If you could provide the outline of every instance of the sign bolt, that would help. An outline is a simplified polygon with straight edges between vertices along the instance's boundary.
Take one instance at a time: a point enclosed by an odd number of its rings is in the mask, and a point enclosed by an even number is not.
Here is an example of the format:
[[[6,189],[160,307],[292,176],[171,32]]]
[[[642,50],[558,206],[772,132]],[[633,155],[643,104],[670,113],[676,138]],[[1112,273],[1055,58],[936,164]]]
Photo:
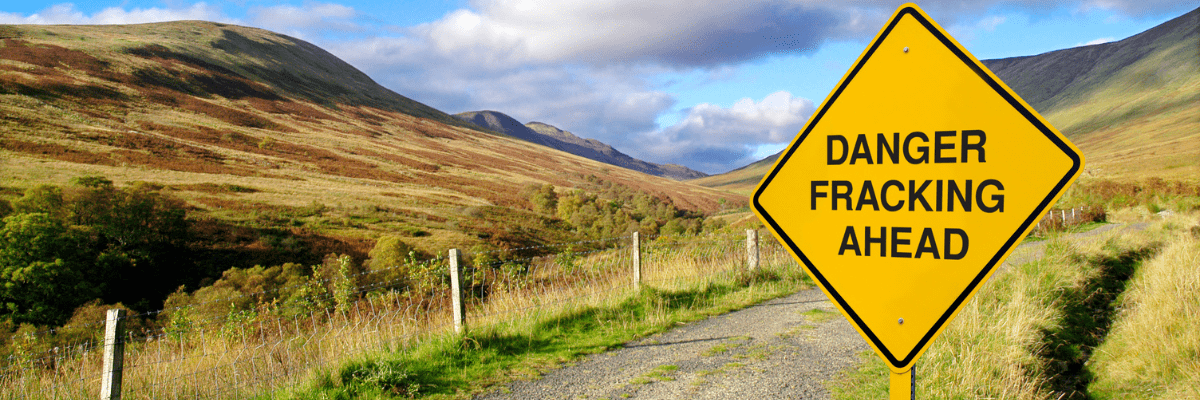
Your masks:
[[[909,51],[909,47],[904,47],[903,50],[904,53],[908,53]]]
[[[899,324],[903,324],[904,323],[904,319],[903,318],[899,318],[898,322]]]

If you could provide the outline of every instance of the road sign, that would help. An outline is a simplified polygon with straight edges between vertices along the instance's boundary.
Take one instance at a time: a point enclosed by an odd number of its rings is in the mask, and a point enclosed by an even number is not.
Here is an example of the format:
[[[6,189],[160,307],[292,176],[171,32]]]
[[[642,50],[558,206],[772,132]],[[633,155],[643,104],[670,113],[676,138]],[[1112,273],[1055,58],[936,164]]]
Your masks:
[[[797,136],[758,187],[753,197],[754,210],[890,367],[894,373],[905,373],[1036,223],[1040,215],[1057,200],[1083,168],[1081,152],[916,6],[908,4],[901,6]]]

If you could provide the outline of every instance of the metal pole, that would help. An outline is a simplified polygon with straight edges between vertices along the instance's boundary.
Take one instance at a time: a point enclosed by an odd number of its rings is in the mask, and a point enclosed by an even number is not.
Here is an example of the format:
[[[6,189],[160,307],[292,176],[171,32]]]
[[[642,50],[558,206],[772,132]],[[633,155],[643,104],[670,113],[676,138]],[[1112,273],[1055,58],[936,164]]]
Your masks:
[[[103,369],[100,398],[104,400],[119,400],[121,396],[121,388],[123,368],[124,328],[125,310],[117,309],[109,309],[107,313],[105,329]]]
[[[890,400],[915,400],[916,382],[915,363],[910,369],[901,373],[897,373],[893,371],[889,371],[890,379],[890,386],[889,395]]]

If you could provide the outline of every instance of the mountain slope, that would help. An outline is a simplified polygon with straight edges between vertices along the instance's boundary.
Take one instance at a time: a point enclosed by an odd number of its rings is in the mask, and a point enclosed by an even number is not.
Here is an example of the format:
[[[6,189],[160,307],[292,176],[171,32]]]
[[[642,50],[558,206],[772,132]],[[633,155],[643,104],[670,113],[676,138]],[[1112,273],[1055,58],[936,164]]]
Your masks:
[[[1153,176],[1193,180],[1200,175],[1200,7],[1146,31],[1117,42],[1066,49],[1035,56],[985,61],[986,65],[1078,146],[1089,159],[1085,176],[1112,178],[1137,178]]]
[[[1155,176],[1176,179],[1195,180],[1200,174],[1200,12],[1199,8],[1144,32],[1116,42],[1059,50],[1038,55],[981,61],[995,74],[1082,150],[1088,159],[1084,177],[1125,179]],[[698,184],[748,195],[773,165],[777,154],[737,170],[693,181]]]
[[[750,195],[777,160],[783,154],[780,152],[732,171],[721,174],[708,176],[690,181],[692,183],[703,186],[723,189],[732,192]]]
[[[124,26],[0,26],[0,194],[9,197],[37,184],[63,184],[80,175],[105,175],[119,185],[143,180],[185,199],[197,215],[283,229],[315,229],[344,238],[369,239],[396,229],[420,233],[404,240],[431,251],[486,242],[499,246],[557,240],[564,230],[528,210],[527,186],[550,183],[561,188],[591,188],[599,182],[618,184],[659,197],[685,210],[718,210],[720,198],[739,203],[743,197],[619,168],[519,140],[477,130],[475,126],[376,85],[369,77],[314,45],[263,30],[204,22],[174,22]]]
[[[658,164],[642,161],[622,153],[614,148],[595,139],[583,139],[571,133],[550,125],[538,122],[531,122],[524,125],[507,115],[494,111],[479,111],[454,114],[458,118],[475,124],[481,127],[503,133],[507,135],[598,161],[649,174],[680,180],[694,179],[707,175],[680,165],[668,164]]]

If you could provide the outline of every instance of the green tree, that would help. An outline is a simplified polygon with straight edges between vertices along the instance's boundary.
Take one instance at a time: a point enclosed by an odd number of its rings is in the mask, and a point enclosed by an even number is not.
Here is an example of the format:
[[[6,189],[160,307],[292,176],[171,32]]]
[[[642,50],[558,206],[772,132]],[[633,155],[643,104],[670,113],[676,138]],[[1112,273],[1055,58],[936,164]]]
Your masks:
[[[1,314],[17,323],[30,323],[44,325],[59,325],[67,321],[75,307],[96,297],[103,287],[87,278],[93,273],[88,264],[84,243],[75,232],[71,231],[60,221],[44,213],[25,213],[5,217],[0,232],[0,303],[3,307]]]
[[[123,189],[115,189],[110,182],[101,178],[80,179],[83,186],[68,204],[70,223],[81,227],[88,235],[89,246],[96,252],[95,263],[101,279],[108,284],[103,294],[106,303],[122,302],[135,309],[145,310],[160,307],[163,300],[180,284],[198,279],[187,246],[189,224],[183,202],[161,194],[153,184],[137,183]]]
[[[547,214],[554,214],[557,209],[558,196],[553,185],[551,184],[544,184],[537,188],[532,195],[530,200],[535,212]]]
[[[390,269],[402,269],[406,264],[410,252],[416,251],[411,245],[403,241],[401,237],[393,235],[388,235],[380,238],[369,253],[369,259],[367,263],[372,272]]]
[[[12,203],[14,213],[24,214],[35,213],[41,213],[46,214],[55,218],[61,218],[65,216],[65,202],[61,188],[50,185],[40,185],[26,190],[23,197],[17,199]]]

